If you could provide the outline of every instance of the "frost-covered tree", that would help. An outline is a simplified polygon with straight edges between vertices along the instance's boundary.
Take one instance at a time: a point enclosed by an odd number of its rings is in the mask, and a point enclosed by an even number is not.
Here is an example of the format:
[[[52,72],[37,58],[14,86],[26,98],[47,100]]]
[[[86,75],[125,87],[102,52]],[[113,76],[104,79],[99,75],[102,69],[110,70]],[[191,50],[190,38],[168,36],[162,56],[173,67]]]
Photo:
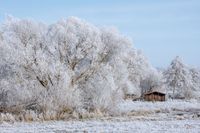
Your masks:
[[[154,91],[158,91],[165,92],[165,88],[163,87],[165,87],[163,83],[163,77],[162,73],[157,71],[158,70],[152,70],[152,71],[145,79],[140,82],[141,92],[142,95],[149,92]]]
[[[70,72],[70,80],[71,78],[70,86],[72,89],[76,89],[80,91],[83,104],[84,107],[93,108],[108,108],[109,103],[113,102],[112,94],[117,92],[120,87],[120,82],[122,82],[125,77],[121,78],[125,73],[120,73],[119,69],[126,69],[126,65],[122,61],[124,54],[128,51],[131,44],[129,41],[114,30],[110,29],[99,29],[92,25],[80,20],[76,18],[71,18],[66,21],[61,21],[57,24],[51,26],[48,33],[49,39],[52,44],[50,50],[58,49],[57,54],[60,60]],[[118,72],[113,71],[118,69]],[[109,86],[103,86],[107,84]],[[102,84],[97,85],[101,82]],[[111,78],[106,78],[108,76]],[[108,94],[107,96],[104,94]],[[120,99],[120,97],[117,98]]]
[[[193,88],[192,89],[194,92],[194,96],[196,97],[200,97],[200,71],[196,68],[190,68],[189,71],[191,75],[192,80],[191,78],[191,80],[193,84]]]
[[[139,96],[141,95],[141,88],[140,84],[142,80],[144,80],[147,76],[153,72],[153,68],[149,63],[145,56],[141,53],[143,52],[133,49],[131,49],[128,54],[128,55],[125,60],[126,64],[127,64],[128,78],[126,86],[124,87],[125,89],[125,93],[131,93],[135,94]]]
[[[0,95],[2,96],[0,100],[1,104],[4,108],[13,107],[20,107],[21,110],[26,109],[31,109],[35,111],[42,112],[50,111],[61,112],[68,109],[73,110],[86,110],[90,111],[99,110],[108,112],[113,111],[116,104],[122,100],[124,88],[135,89],[140,92],[140,81],[144,79],[150,72],[152,69],[148,62],[141,52],[133,48],[131,41],[120,34],[117,30],[110,28],[99,28],[80,19],[73,17],[63,20],[51,25],[47,25],[29,20],[22,20],[10,17],[1,25],[0,32]]]
[[[167,85],[172,89],[172,96],[173,98],[180,97],[190,98],[192,97],[192,93],[193,83],[191,79],[192,79],[189,71],[188,67],[183,63],[181,58],[177,56],[171,63],[170,67],[164,72],[164,74],[166,81]]]
[[[190,68],[190,70],[189,70],[192,77],[192,81],[195,85],[196,87],[194,88],[199,88],[200,86],[200,71],[196,68]]]
[[[9,18],[4,24],[2,28],[3,40],[2,46],[6,54],[3,55],[6,61],[5,65],[9,66],[11,70],[12,76],[8,77],[8,80],[6,80],[6,85],[4,81],[1,87],[9,92],[8,95],[8,106],[33,103],[33,104],[37,104],[37,108],[41,108],[45,110],[47,108],[52,108],[56,110],[61,106],[68,105],[75,103],[72,101],[79,101],[79,99],[70,100],[67,95],[73,95],[72,91],[68,87],[69,78],[68,77],[68,70],[63,67],[60,63],[56,62],[52,57],[57,57],[54,55],[50,55],[47,48],[48,44],[45,36],[46,36],[47,27],[45,25],[28,20],[22,20],[11,18]]]

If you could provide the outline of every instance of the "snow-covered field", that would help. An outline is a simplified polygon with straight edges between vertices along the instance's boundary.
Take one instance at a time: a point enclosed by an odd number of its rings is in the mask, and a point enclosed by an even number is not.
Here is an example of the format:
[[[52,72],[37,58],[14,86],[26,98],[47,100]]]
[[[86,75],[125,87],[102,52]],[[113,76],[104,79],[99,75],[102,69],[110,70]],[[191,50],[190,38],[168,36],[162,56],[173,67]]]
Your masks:
[[[150,103],[152,102],[134,102],[128,101],[120,105],[121,110],[130,112],[121,116],[116,117],[112,117],[94,118],[78,120],[60,121],[36,122],[13,122],[15,123],[2,122],[0,125],[0,132],[4,133],[11,132],[49,132],[61,133],[72,132],[132,132],[136,132],[143,133],[149,132],[158,133],[163,132],[172,133],[200,133],[200,103],[196,99],[192,101],[173,101]]]
[[[125,112],[134,113],[138,112],[139,113],[146,112],[147,114],[151,113],[166,113],[170,114],[175,113],[180,113],[182,112],[188,114],[195,114],[199,112],[200,114],[200,101],[195,99],[193,100],[184,101],[182,100],[170,100],[163,102],[150,102],[136,101],[134,102],[130,101],[126,101],[123,103],[119,105],[119,107],[121,110],[121,112]]]
[[[27,123],[17,123],[11,124],[5,123],[1,124],[0,129],[2,133],[6,132],[21,133],[32,132],[30,133],[37,132],[55,133],[78,132],[132,132],[140,132],[138,133],[145,132],[166,132],[173,133],[171,132],[178,133],[176,132],[185,133],[199,133],[200,131],[200,120],[169,120],[171,121],[165,120],[157,120],[159,121],[148,120],[144,121],[140,120],[129,120],[123,121],[117,120],[113,121],[105,120],[88,120],[86,121],[66,121],[68,122],[61,121],[57,121],[38,123],[39,122]]]

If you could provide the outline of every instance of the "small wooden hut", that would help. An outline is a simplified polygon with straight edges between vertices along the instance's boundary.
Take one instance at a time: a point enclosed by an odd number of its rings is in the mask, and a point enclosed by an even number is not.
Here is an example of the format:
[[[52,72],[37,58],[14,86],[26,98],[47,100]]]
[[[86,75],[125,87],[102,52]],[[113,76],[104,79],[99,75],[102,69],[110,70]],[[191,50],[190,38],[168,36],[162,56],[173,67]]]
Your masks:
[[[151,91],[153,92],[149,92],[145,94],[144,95],[144,100],[147,101],[165,101],[166,95],[165,93],[157,91]]]

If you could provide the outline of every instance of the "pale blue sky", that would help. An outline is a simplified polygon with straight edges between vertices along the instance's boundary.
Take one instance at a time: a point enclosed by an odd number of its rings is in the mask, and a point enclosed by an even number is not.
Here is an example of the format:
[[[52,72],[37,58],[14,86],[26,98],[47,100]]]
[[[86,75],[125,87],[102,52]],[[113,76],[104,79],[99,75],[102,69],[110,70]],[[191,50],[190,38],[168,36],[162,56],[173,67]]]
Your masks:
[[[16,17],[23,18],[29,18],[47,23],[53,23],[62,18],[66,18],[69,16],[76,16],[86,20],[98,26],[114,26],[118,28],[122,34],[129,36],[133,41],[135,47],[142,50],[154,66],[163,67],[167,66],[176,55],[180,55],[185,61],[188,64],[196,66],[200,66],[200,0],[0,0],[0,22],[4,21],[5,14],[10,14]]]

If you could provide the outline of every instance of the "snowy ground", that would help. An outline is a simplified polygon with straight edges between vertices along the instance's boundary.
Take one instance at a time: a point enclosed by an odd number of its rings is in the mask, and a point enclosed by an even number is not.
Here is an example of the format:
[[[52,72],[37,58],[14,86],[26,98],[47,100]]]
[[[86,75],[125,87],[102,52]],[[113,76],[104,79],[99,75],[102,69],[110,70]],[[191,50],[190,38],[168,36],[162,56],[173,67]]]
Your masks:
[[[5,123],[0,126],[1,132],[1,133],[8,132],[19,132],[23,133],[30,132],[34,133],[35,132],[57,133],[74,132],[140,132],[138,133],[145,132],[162,132],[173,133],[171,132],[178,133],[176,132],[185,133],[199,133],[200,131],[200,120],[169,120],[171,121],[163,120],[155,121],[149,120],[143,121],[139,120],[131,121],[105,121],[90,120],[86,121],[71,121],[65,122],[61,121],[38,123],[39,122],[27,123],[17,123],[11,124]]]
[[[20,132],[24,133],[29,132],[33,133],[36,132],[44,132],[48,133],[53,132],[51,133],[57,132],[55,133],[76,132],[137,132],[141,133],[152,132],[158,133],[156,132],[178,133],[176,132],[183,133],[200,133],[200,119],[195,119],[197,120],[191,119],[178,120],[176,119],[172,120],[162,119],[156,119],[149,117],[151,118],[140,119],[140,120],[132,118],[112,118],[106,119],[96,120],[72,121],[58,121],[42,122],[20,123],[5,123],[5,122],[0,125],[0,132],[2,133],[13,132]]]
[[[56,133],[77,132],[134,132],[144,133],[148,132],[158,133],[162,132],[173,133],[200,133],[200,103],[197,101],[173,101],[153,103],[145,102],[133,102],[129,101],[120,105],[122,111],[129,111],[129,113],[123,116],[117,117],[109,117],[88,119],[80,120],[60,121],[38,122],[21,122],[10,123],[2,122],[0,125],[0,133],[15,132],[54,132]]]

